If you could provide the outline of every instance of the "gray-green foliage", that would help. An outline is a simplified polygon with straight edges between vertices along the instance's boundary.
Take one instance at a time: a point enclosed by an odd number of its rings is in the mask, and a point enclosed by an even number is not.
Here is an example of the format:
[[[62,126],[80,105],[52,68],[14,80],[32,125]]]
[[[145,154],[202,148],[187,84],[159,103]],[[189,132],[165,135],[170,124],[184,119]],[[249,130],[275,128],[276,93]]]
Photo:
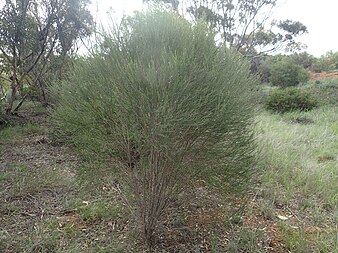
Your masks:
[[[325,72],[336,71],[338,68],[338,52],[335,52],[329,51],[323,55],[315,60],[311,67],[311,69],[315,72]]]
[[[168,207],[177,193],[185,189],[193,179],[200,178],[228,189],[238,189],[246,183],[250,173],[255,149],[252,132],[253,111],[249,102],[250,87],[256,80],[249,75],[249,66],[238,54],[215,45],[214,36],[202,23],[193,26],[177,14],[153,11],[145,14],[139,13],[124,21],[120,29],[105,37],[98,52],[77,64],[74,75],[58,89],[59,103],[53,114],[54,121],[59,133],[63,133],[68,141],[93,154],[92,159],[102,154],[113,157],[114,168],[123,173],[133,197],[130,203],[135,203],[143,234],[150,246],[164,210]]]
[[[38,98],[45,106],[48,101],[45,93],[47,84],[54,80],[64,78],[66,72],[65,68],[70,63],[70,57],[77,49],[78,40],[81,40],[90,35],[93,24],[93,19],[87,7],[89,4],[89,0],[65,0],[61,1],[49,0],[7,0],[2,2],[0,9],[0,44],[1,52],[0,56],[1,74],[10,85],[7,89],[6,114],[11,114],[16,112],[28,96]],[[18,104],[14,101],[18,99],[22,100]]]
[[[269,79],[272,84],[275,85],[282,87],[296,86],[300,83],[305,83],[309,78],[309,74],[302,66],[295,63],[289,58],[284,57],[279,60],[275,61],[277,62],[272,63],[270,73],[271,74]]]
[[[157,3],[161,2],[171,7],[182,15],[192,18],[196,21],[202,19],[208,23],[209,27],[217,31],[221,40],[231,48],[251,58],[252,56],[279,51],[282,49],[287,49],[287,51],[296,51],[301,49],[301,44],[294,39],[301,35],[307,33],[307,27],[298,21],[285,20],[281,21],[274,21],[268,24],[272,10],[277,4],[278,0],[199,0],[201,1],[193,0],[180,1],[178,0],[144,0],[144,2],[153,2]],[[266,28],[270,25],[270,29]]]

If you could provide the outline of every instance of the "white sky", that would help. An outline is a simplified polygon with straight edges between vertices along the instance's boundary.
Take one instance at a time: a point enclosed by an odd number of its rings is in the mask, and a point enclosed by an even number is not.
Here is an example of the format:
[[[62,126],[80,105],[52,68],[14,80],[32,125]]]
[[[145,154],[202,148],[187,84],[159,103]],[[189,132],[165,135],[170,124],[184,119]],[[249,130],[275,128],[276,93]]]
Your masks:
[[[338,53],[338,0],[323,0],[319,1],[315,0],[279,0],[278,5],[274,10],[273,19],[280,20],[290,19],[301,22],[307,26],[309,33],[297,39],[304,43],[308,46],[306,51],[311,54],[317,57],[331,50]],[[93,11],[98,10],[97,14],[93,13],[94,17],[96,16],[97,20],[103,23],[108,21],[106,13],[111,7],[114,11],[113,16],[119,18],[124,14],[132,14],[133,11],[142,9],[142,0],[92,0],[93,3],[91,8]]]
[[[274,14],[274,18],[279,19],[290,19],[301,22],[307,26],[309,33],[299,38],[299,41],[305,43],[308,47],[306,51],[311,54],[317,57],[331,50],[338,53],[338,0],[319,0],[321,1],[313,0],[280,0],[280,6],[277,7]]]

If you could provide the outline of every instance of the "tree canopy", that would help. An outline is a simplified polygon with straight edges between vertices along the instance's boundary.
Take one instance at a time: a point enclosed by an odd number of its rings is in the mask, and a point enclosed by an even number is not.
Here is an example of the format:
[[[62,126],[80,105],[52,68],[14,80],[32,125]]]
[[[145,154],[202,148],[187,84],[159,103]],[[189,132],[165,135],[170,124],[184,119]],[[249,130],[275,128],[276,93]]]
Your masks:
[[[93,21],[90,12],[87,10],[88,0],[6,0],[0,11],[0,46],[2,62],[1,69],[7,73],[7,79],[11,84],[11,94],[6,111],[9,113],[13,113],[13,104],[18,92],[24,99],[23,89],[25,85],[31,88],[37,85],[43,93],[43,78],[47,72],[52,69],[58,73],[66,56],[77,50],[77,42],[84,37],[90,34]],[[55,70],[55,64],[58,64],[58,71]]]
[[[233,48],[247,56],[255,56],[259,54],[263,54],[275,52],[283,49],[289,51],[296,51],[304,46],[296,41],[296,37],[307,32],[307,27],[298,21],[287,20],[281,21],[271,20],[272,11],[276,6],[278,0],[180,0],[146,0],[143,2],[163,2],[171,5],[174,10],[182,12],[181,14],[196,21],[199,19],[205,19],[211,28],[218,32],[221,42],[226,44],[229,47]]]

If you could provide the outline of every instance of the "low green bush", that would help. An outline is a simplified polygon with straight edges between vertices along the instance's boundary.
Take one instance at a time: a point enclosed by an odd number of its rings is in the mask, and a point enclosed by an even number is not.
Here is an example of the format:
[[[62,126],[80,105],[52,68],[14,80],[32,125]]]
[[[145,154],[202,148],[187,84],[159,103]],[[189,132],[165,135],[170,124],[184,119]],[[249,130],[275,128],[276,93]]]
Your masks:
[[[313,98],[309,92],[292,87],[284,89],[277,89],[272,92],[269,96],[267,96],[264,102],[265,108],[272,111],[281,113],[298,110],[301,111],[307,111],[317,107],[318,102]]]
[[[301,88],[299,89],[306,90],[311,93],[314,98],[318,101],[320,107],[321,106],[331,105],[336,106],[338,103],[338,79],[334,78],[327,78],[325,79],[317,80],[314,82],[310,82],[306,85],[299,87]]]

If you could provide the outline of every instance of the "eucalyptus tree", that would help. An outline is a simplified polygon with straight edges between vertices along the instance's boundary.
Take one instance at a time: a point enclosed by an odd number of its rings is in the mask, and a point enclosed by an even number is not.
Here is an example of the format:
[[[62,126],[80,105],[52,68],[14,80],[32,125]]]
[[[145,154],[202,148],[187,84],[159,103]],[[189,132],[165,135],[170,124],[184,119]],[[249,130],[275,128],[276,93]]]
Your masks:
[[[3,5],[0,11],[0,48],[2,56],[8,67],[7,71],[7,75],[11,83],[10,87],[11,92],[6,109],[6,114],[11,114],[17,110],[33,88],[37,89],[42,96],[42,98],[46,103],[44,78],[50,70],[57,71],[61,74],[61,67],[67,56],[77,50],[77,42],[84,37],[89,35],[91,31],[92,17],[90,13],[87,9],[88,0],[6,0]],[[14,102],[19,94],[22,100],[14,108]],[[24,92],[25,88],[29,92]]]
[[[163,2],[170,5],[176,10],[181,12],[181,14],[196,21],[200,19],[205,19],[211,29],[215,30],[219,35],[219,41],[247,56],[254,57],[258,55],[272,53],[280,50],[295,51],[305,46],[295,40],[297,37],[307,32],[307,27],[298,21],[287,20],[281,21],[271,20],[272,13],[276,7],[278,0],[180,0],[146,0],[143,2]]]

